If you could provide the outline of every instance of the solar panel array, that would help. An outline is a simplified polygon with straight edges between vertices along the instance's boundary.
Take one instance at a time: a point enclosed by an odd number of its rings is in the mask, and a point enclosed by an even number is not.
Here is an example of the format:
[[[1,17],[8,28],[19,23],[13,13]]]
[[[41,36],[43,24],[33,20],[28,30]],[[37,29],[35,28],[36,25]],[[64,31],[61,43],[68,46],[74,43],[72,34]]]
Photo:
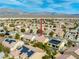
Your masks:
[[[21,53],[20,54],[24,53],[28,55],[29,58],[34,52],[35,51],[30,50],[28,50],[30,49],[24,46],[21,47],[17,49],[20,50]]]
[[[10,45],[12,42],[17,42],[14,40],[6,39],[5,41],[9,42]]]
[[[50,43],[55,44],[56,44],[56,45],[60,43],[62,41],[55,40],[53,39],[49,41]]]

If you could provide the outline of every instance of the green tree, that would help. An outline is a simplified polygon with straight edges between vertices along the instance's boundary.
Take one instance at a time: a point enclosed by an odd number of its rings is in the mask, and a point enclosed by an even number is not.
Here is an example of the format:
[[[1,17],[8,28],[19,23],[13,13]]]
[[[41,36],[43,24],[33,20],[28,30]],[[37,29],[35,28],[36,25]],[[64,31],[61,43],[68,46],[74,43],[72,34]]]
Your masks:
[[[1,43],[0,46],[0,52],[4,51],[6,53],[10,53],[10,49],[6,47],[4,47]]]
[[[41,58],[43,59],[49,59],[49,57],[50,56],[46,55]]]
[[[75,29],[79,26],[77,22],[74,23],[75,27],[72,29]]]
[[[0,23],[0,26],[4,26],[4,23]]]
[[[38,35],[40,33],[40,29],[38,29],[37,32]]]
[[[50,59],[50,58],[54,59],[54,57],[57,53],[56,50],[53,50],[48,43],[42,44],[44,43],[39,42],[35,42],[37,43],[33,43],[35,44],[32,46],[37,47],[42,49],[48,54],[44,56],[43,59],[47,58]]]
[[[38,47],[42,49],[44,49],[44,47],[43,43],[39,42],[36,43],[32,46],[37,47]]]
[[[12,24],[9,24],[10,27],[14,27],[16,25]]]
[[[4,30],[7,31],[8,31],[7,27],[5,26],[4,25]]]
[[[10,49],[6,47],[4,47],[3,50],[6,54],[10,53]]]
[[[54,34],[55,33],[51,31],[49,34],[49,35],[51,38]]]
[[[3,46],[4,45],[0,44],[0,52],[4,51],[3,50]]]
[[[25,32],[25,31],[24,27],[22,30],[21,28],[21,32]]]
[[[74,29],[75,29],[79,26],[77,22],[74,22],[74,27],[73,28],[69,28],[69,30]]]
[[[15,35],[15,39],[20,39],[20,36],[17,32]]]
[[[70,40],[69,39],[66,45],[67,47],[71,47],[73,44],[74,43]]]
[[[15,59],[12,57],[10,58],[8,59]]]
[[[30,33],[33,33],[33,30],[31,28]]]

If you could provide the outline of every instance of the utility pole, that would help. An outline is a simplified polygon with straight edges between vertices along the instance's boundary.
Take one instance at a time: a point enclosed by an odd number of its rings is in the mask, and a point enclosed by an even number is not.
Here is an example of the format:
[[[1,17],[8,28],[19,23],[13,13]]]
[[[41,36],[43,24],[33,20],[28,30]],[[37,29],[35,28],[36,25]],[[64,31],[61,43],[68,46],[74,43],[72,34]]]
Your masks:
[[[40,35],[41,37],[43,33],[42,28],[42,20],[44,19],[40,19]]]

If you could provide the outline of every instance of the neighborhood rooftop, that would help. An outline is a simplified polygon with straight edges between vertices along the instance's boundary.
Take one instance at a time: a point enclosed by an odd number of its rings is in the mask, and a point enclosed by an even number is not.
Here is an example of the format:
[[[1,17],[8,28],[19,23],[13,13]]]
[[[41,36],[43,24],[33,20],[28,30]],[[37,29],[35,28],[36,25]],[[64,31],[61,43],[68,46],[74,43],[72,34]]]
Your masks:
[[[27,57],[29,57],[35,52],[31,50],[30,49],[24,46],[21,47],[17,50],[20,50],[21,53],[19,54],[23,54],[23,53],[29,56]]]
[[[13,15],[9,14],[5,15],[7,14],[2,15],[4,14],[0,14],[0,18],[79,18],[79,15],[70,15],[72,14],[68,15],[64,14],[52,15],[54,14],[50,15],[48,15],[46,14],[42,15],[38,14],[40,15],[34,14],[22,14],[16,15],[18,14],[11,14]]]
[[[4,41],[10,42],[9,43],[9,44],[13,42],[17,42],[15,40],[8,38]]]

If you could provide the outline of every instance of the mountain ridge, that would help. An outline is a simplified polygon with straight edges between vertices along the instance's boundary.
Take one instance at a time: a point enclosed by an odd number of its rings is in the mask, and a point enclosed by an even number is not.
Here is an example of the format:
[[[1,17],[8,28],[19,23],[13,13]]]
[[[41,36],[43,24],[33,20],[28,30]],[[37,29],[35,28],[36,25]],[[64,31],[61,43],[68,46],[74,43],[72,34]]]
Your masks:
[[[57,15],[61,16],[59,15],[68,15],[75,16],[79,16],[79,14],[65,14],[59,13],[61,14],[54,12],[45,12],[47,11],[43,12],[32,12],[28,13],[30,12],[26,12],[16,9],[4,8],[0,8],[0,15],[33,15],[37,16],[42,15],[40,16],[44,15],[43,16],[45,15],[50,16]]]

